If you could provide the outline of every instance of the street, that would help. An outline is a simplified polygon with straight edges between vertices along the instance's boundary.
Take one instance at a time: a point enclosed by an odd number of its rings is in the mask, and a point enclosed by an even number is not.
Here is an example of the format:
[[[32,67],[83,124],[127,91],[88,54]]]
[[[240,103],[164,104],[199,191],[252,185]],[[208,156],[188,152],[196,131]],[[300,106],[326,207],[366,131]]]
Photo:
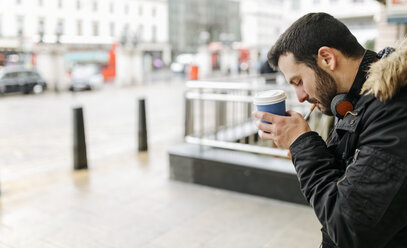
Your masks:
[[[155,81],[145,85],[122,88],[107,84],[101,91],[71,92],[54,93],[50,90],[42,95],[8,95],[0,98],[0,113],[2,117],[0,121],[0,181],[7,181],[20,178],[30,174],[47,170],[61,168],[72,168],[72,107],[78,105],[83,106],[89,167],[94,160],[107,158],[108,156],[136,151],[137,145],[138,98],[142,97],[146,98],[148,136],[150,145],[154,146],[170,142],[182,142],[183,134],[183,98],[184,84],[182,80],[176,79],[172,81]]]

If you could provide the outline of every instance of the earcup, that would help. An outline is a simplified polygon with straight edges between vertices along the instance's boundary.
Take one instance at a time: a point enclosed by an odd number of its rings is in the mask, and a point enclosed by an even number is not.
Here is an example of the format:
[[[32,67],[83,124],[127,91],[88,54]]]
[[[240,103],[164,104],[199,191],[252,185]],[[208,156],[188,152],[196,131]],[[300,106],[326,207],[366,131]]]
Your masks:
[[[354,109],[354,107],[352,103],[348,98],[347,100],[347,94],[339,94],[334,97],[331,102],[331,110],[334,115],[335,116],[341,119],[345,116],[348,111],[353,111]]]

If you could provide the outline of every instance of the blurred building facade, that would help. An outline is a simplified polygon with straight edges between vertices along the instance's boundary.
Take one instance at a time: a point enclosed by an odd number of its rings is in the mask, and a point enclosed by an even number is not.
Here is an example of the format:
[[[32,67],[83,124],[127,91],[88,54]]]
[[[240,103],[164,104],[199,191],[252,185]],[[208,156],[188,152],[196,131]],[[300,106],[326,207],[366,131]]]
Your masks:
[[[279,0],[241,0],[241,5],[240,5],[242,41],[247,46],[261,48],[267,47],[275,42],[280,34],[285,30],[281,29],[284,27],[287,14],[286,12],[285,1]]]
[[[119,81],[125,84],[143,80],[142,74],[171,62],[171,49],[174,55],[182,53],[200,53],[200,66],[208,76],[214,70],[229,72],[244,71],[248,64],[251,71],[257,70],[261,61],[265,61],[267,52],[284,30],[299,17],[310,12],[327,12],[344,22],[356,36],[362,45],[375,50],[391,45],[407,33],[407,4],[394,6],[397,11],[397,17],[390,20],[387,16],[387,9],[382,2],[374,0],[0,0],[0,66],[9,63],[23,63],[36,66],[48,81],[63,81],[65,77],[62,73],[69,70],[76,63],[98,63],[104,66],[117,68]],[[60,64],[58,70],[49,70],[56,64]],[[403,3],[406,1],[389,0],[389,2]],[[112,65],[112,57],[118,60]],[[116,71],[108,75],[116,75]]]
[[[398,10],[396,19],[389,19],[387,16],[389,2],[386,7],[382,2],[374,0],[241,0],[240,6],[242,34],[242,46],[247,47],[250,51],[251,68],[258,69],[260,62],[265,62],[267,52],[272,46],[278,38],[280,34],[286,30],[295,20],[307,13],[314,12],[326,12],[343,21],[362,45],[369,49],[375,50],[379,50],[386,46],[390,46],[407,34],[407,2],[403,5],[393,6],[393,8]],[[397,3],[403,1],[389,0]],[[404,12],[400,10],[404,7]]]
[[[407,35],[407,1],[391,0],[386,1],[382,0],[303,0],[298,3],[300,11],[300,15],[310,12],[323,11],[331,14],[345,23],[361,44],[370,49],[378,51],[386,46],[393,46],[400,39]]]
[[[243,43],[251,47],[256,46],[260,48],[269,47],[274,43],[282,32],[297,19],[306,13],[315,12],[326,12],[336,17],[346,24],[349,28],[359,39],[362,44],[377,37],[376,19],[380,12],[380,3],[374,0],[292,0],[288,1],[282,0],[258,0],[254,1],[246,0],[242,0],[241,5]]]
[[[163,65],[170,62],[170,47],[168,43],[168,8],[166,0],[0,0],[0,60],[2,65],[7,62],[12,63],[22,63],[35,65],[37,59],[36,55],[38,51],[46,53],[47,49],[41,49],[41,47],[58,47],[58,51],[62,51],[67,71],[73,63],[99,63],[106,66],[109,61],[109,52],[115,45],[131,47],[140,50],[145,69],[151,69],[154,65],[154,59],[160,59]],[[37,68],[48,78],[52,81],[57,79],[51,76],[48,68]],[[11,54],[18,55],[13,57],[9,58]]]
[[[276,41],[281,33],[284,32],[284,27],[287,26],[287,17],[289,8],[287,5],[290,1],[278,0],[241,0],[240,11],[241,18],[242,46],[250,51],[250,60],[249,64],[250,72],[255,73],[260,71],[261,66],[267,59],[267,53],[270,48]]]
[[[201,45],[213,42],[220,42],[229,43],[241,40],[240,19],[239,9],[240,1],[236,0],[168,0],[169,18],[169,38],[172,49],[175,55],[182,53],[195,53]]]
[[[380,44],[385,43],[389,45],[406,34],[405,30],[407,21],[407,9],[406,4],[394,7],[400,10],[404,8],[404,14],[398,14],[402,17],[390,19],[387,16],[387,7],[379,1],[373,0],[241,0],[242,32],[242,41],[245,45],[250,46],[264,47],[271,46],[282,32],[297,19],[306,13],[315,12],[325,12],[330,14],[342,21],[358,39],[361,44],[365,45],[373,40]],[[378,45],[378,49],[382,46]]]
[[[297,19],[307,13],[314,12],[327,12],[345,23],[361,44],[367,48],[377,51],[385,46],[391,45],[406,33],[399,30],[401,24],[389,23],[386,17],[386,8],[383,3],[375,0],[240,0],[239,7],[239,18],[225,6],[220,5],[221,1],[216,3],[208,0],[169,0],[169,21],[170,41],[176,54],[183,52],[198,53],[200,58],[206,58],[197,62],[203,70],[202,76],[209,75],[218,68],[223,72],[236,72],[244,71],[242,65],[248,66],[250,73],[258,72],[261,66],[266,60],[266,54],[282,33]],[[219,23],[223,23],[222,27],[229,27],[227,23],[240,24],[241,39],[233,39],[233,32],[227,31],[218,31]],[[221,17],[228,17],[228,20],[216,19],[217,14]],[[232,39],[228,38],[227,33],[232,33]],[[237,4],[236,2],[225,1],[230,3]]]
[[[372,45],[378,36],[377,20],[380,13],[381,4],[375,0],[304,0],[300,1],[295,1],[292,7],[295,11],[294,19],[290,19],[291,23],[301,16],[307,13],[314,12],[325,12],[330,14],[344,23],[356,37],[361,44],[368,48],[373,49]]]

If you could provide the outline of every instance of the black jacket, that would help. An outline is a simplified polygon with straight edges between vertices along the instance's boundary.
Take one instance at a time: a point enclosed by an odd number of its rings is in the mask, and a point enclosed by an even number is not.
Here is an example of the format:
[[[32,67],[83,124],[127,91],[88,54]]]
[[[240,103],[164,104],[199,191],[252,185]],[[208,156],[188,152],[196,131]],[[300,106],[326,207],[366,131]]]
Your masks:
[[[387,58],[375,63],[364,86],[367,95],[362,96],[357,103],[354,111],[350,112],[341,120],[337,123],[331,140],[327,145],[317,133],[309,132],[302,135],[291,145],[290,150],[300,183],[302,192],[314,210],[323,227],[323,247],[358,248],[407,247],[407,86],[407,41]]]

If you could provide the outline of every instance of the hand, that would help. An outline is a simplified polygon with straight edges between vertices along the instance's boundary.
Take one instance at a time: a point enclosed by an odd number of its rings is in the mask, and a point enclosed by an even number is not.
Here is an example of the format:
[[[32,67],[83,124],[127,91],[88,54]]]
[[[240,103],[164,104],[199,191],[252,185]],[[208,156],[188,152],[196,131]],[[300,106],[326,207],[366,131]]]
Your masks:
[[[259,138],[267,140],[273,140],[277,147],[285,149],[288,149],[295,140],[301,135],[311,130],[308,124],[304,119],[302,115],[294,111],[289,110],[287,113],[288,116],[282,116],[269,113],[265,112],[255,111],[253,114],[254,117],[260,119],[257,123]],[[261,122],[260,120],[269,121],[271,124]]]

